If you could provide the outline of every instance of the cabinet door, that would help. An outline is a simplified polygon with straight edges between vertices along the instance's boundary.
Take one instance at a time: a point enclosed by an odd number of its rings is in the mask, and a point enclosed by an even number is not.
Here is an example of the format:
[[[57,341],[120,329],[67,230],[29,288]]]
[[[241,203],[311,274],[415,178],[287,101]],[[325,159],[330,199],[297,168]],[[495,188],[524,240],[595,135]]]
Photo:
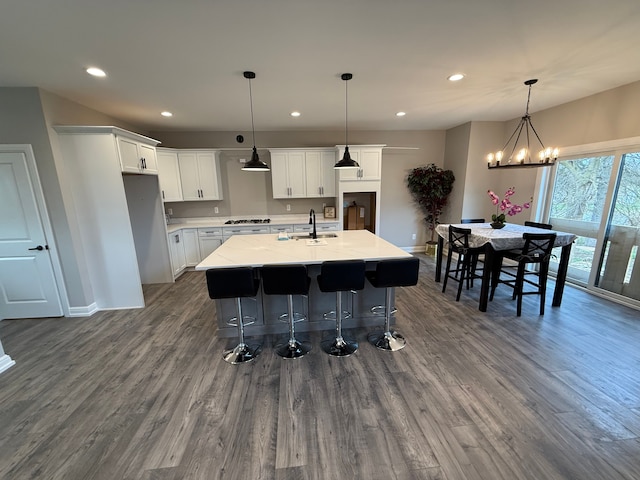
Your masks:
[[[200,237],[199,240],[200,251],[202,259],[206,258],[208,256],[216,249],[222,244],[222,238],[214,237]]]
[[[194,266],[198,264],[201,260],[197,229],[183,229],[183,240],[185,255],[185,260],[186,266]]]
[[[322,156],[320,151],[311,151],[306,153],[305,159],[306,175],[306,189],[307,197],[323,197],[324,173],[322,166]]]
[[[141,159],[143,166],[143,173],[148,174],[157,174],[158,170],[155,147],[148,145],[142,144],[138,144],[139,150],[139,155]]]
[[[287,170],[287,160],[288,156],[287,153],[281,152],[273,152],[271,155],[271,174],[272,180],[273,198],[289,198],[289,186]]]
[[[142,173],[142,163],[138,151],[138,144],[136,141],[123,137],[118,136],[117,139],[122,172],[135,173]]]
[[[219,179],[219,175],[217,161],[215,152],[196,152],[200,187],[201,200],[221,200],[222,196]]]
[[[322,179],[322,197],[335,197],[336,193],[336,171],[334,168],[336,161],[334,151],[323,151],[321,154],[320,168]]]
[[[360,178],[362,180],[381,180],[381,153],[380,149],[362,149],[359,153],[359,159],[357,160],[361,167]]]
[[[178,275],[186,266],[185,250],[184,249],[182,231],[177,231],[168,235],[170,253],[172,269],[174,277]]]
[[[191,152],[187,153],[180,152],[178,155],[179,169],[181,181],[183,198],[185,201],[200,200],[201,198],[197,158],[196,154]]]
[[[295,198],[302,198],[306,197],[306,179],[305,156],[305,152],[288,152],[287,170],[290,190],[291,194],[290,197]]]
[[[178,157],[176,152],[157,151],[158,174],[162,198],[164,202],[174,202],[183,200],[178,161]]]

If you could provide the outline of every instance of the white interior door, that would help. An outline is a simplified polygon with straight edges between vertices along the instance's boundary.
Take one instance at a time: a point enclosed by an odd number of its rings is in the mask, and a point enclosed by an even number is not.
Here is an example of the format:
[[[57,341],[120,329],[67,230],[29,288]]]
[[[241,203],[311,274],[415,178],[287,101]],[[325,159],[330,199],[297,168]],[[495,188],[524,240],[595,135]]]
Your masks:
[[[41,217],[43,213],[39,207],[38,197],[41,193],[32,152],[27,146],[23,150],[0,147],[0,318],[28,318],[62,316],[62,309],[53,269],[51,257]],[[31,162],[31,175],[28,161]]]

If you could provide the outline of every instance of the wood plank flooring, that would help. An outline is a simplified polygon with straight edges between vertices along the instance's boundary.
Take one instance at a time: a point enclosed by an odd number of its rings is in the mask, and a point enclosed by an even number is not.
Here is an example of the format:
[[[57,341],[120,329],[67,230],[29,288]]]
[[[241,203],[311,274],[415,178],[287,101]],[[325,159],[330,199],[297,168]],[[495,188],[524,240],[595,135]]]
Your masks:
[[[522,317],[516,317],[509,289],[499,290],[487,313],[477,311],[478,285],[455,302],[455,287],[443,294],[433,279],[434,261],[423,254],[419,286],[397,290],[397,328],[408,338],[408,347],[396,353],[380,352],[366,342],[367,330],[350,331],[360,343],[360,350],[350,358],[330,358],[319,349],[320,333],[310,336],[315,350],[301,360],[285,361],[273,354],[274,337],[265,338],[264,353],[252,364],[233,366],[222,361],[221,352],[233,339],[217,339],[214,302],[209,301],[202,272],[186,272],[175,284],[145,286],[146,309],[102,312],[88,318],[0,321],[0,339],[17,364],[0,376],[0,479],[122,480],[301,479],[424,479],[455,480],[640,479],[640,313],[567,287],[562,308],[547,307],[545,316],[538,316],[538,297],[525,297]]]

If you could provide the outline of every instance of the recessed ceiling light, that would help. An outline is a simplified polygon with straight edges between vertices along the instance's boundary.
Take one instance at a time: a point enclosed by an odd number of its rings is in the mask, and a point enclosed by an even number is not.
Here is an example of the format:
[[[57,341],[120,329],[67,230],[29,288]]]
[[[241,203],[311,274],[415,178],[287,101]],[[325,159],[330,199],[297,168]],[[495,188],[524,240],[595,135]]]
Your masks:
[[[106,73],[101,69],[96,67],[90,67],[86,69],[87,73],[93,76],[100,77],[105,77]]]
[[[396,115],[398,117],[402,117],[406,115],[406,112],[400,111],[401,112],[397,112]]]
[[[161,115],[165,117],[171,117],[174,115],[170,112],[168,111],[165,111],[161,112]]]
[[[448,78],[449,81],[458,81],[464,78],[465,76],[464,74],[460,73],[457,73],[450,75]]]
[[[290,115],[293,117],[297,117],[301,116],[301,113],[297,111],[292,111]]]

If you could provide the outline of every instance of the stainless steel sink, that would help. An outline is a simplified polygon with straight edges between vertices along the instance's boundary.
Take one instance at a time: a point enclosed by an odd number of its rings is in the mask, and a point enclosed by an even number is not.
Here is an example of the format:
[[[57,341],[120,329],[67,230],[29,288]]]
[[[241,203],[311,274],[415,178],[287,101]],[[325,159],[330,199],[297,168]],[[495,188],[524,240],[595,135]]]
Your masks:
[[[305,234],[296,234],[290,235],[290,238],[297,240],[304,239],[311,239],[311,235],[307,233]],[[318,239],[325,238],[336,238],[338,234],[332,233],[318,233],[317,236]]]

